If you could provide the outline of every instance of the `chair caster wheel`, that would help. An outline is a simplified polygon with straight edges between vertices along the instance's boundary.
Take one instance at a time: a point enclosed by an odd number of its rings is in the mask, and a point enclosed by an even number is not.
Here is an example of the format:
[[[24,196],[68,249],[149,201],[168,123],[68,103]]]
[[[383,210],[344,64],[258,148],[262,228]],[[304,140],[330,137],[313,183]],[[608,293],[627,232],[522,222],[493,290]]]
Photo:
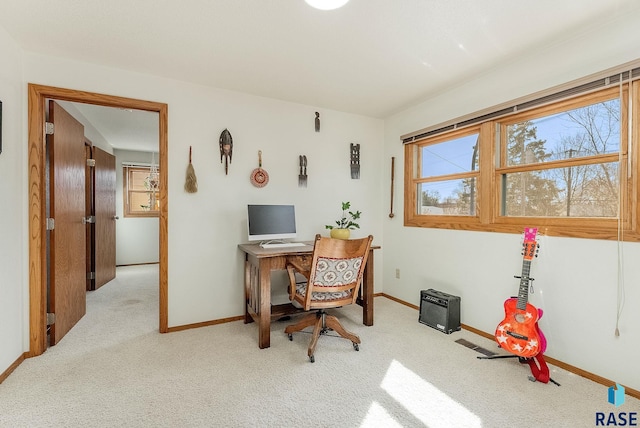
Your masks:
[[[309,359],[311,363],[314,363],[315,361],[315,359],[313,355],[309,356]]]
[[[355,351],[359,351],[359,344],[358,344],[354,342],[353,345],[353,346],[355,350]]]
[[[293,341],[293,336],[291,333],[289,335],[288,333],[288,337],[290,341]]]

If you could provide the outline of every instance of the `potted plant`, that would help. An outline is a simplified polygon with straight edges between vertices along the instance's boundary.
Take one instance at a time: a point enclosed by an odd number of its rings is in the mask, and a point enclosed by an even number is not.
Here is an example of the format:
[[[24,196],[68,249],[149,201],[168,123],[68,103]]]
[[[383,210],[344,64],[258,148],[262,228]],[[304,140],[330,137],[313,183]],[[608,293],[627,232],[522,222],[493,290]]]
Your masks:
[[[330,235],[332,238],[343,239],[349,239],[350,235],[350,230],[353,229],[360,228],[359,224],[356,222],[360,217],[362,213],[359,211],[350,211],[350,202],[342,202],[342,215],[339,219],[335,221],[336,225],[325,225],[325,228],[331,230]]]

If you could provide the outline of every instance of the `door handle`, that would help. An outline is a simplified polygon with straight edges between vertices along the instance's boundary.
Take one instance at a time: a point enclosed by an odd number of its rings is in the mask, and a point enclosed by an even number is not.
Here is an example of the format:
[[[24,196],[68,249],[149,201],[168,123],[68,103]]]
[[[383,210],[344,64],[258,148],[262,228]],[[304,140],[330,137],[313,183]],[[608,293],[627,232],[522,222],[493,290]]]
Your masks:
[[[91,224],[96,222],[96,217],[94,216],[87,216],[82,218],[82,223],[85,224]]]
[[[117,216],[113,216],[114,221],[115,220],[118,220],[119,218],[119,216],[115,215]]]

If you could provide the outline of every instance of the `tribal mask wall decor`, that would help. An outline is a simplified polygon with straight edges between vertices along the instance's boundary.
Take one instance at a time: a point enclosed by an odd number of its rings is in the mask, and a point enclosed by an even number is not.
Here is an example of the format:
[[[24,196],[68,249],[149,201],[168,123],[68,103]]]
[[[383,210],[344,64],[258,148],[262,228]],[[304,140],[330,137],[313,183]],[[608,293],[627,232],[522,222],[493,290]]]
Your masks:
[[[221,163],[223,163],[223,159],[224,157],[225,171],[225,175],[228,175],[228,167],[231,162],[232,158],[233,144],[233,140],[231,135],[229,131],[225,128],[222,132],[219,139],[220,154],[221,158]]]

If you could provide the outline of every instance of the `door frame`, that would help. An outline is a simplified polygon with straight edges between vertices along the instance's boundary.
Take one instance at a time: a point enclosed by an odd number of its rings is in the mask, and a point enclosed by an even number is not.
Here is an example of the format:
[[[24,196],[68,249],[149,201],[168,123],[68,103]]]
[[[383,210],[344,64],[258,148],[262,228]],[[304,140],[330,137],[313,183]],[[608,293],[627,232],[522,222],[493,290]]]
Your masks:
[[[159,226],[159,333],[168,333],[168,180],[168,104],[162,103],[28,83],[28,155],[29,257],[29,350],[25,356],[30,357],[41,355],[47,348],[46,336],[47,322],[46,306],[47,292],[46,236],[45,151],[45,99],[50,99],[98,105],[109,107],[135,109],[159,113],[159,149],[160,183],[159,195],[160,201]]]

